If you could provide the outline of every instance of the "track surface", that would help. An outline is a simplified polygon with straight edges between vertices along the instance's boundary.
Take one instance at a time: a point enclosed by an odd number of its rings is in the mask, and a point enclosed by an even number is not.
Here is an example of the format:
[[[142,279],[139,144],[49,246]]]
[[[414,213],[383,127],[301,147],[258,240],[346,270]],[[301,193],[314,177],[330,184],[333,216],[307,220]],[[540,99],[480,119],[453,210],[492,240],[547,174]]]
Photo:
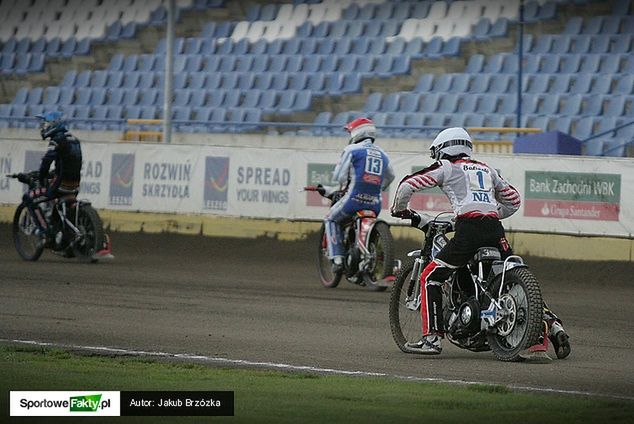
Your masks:
[[[549,364],[506,364],[495,360],[492,353],[471,353],[445,343],[442,356],[431,357],[402,354],[392,340],[387,315],[389,292],[373,293],[343,281],[338,289],[323,289],[318,282],[314,262],[316,240],[281,242],[269,239],[250,240],[222,239],[188,236],[114,233],[115,261],[90,265],[56,257],[47,251],[37,263],[22,262],[13,248],[9,224],[0,224],[0,338],[208,355],[237,359],[423,377],[435,377],[630,396],[634,393],[634,302],[634,265],[608,262],[593,264],[528,258],[528,263],[540,281],[545,300],[563,318],[572,339],[574,353],[566,360],[555,360]],[[398,258],[415,245],[400,243],[397,247]]]

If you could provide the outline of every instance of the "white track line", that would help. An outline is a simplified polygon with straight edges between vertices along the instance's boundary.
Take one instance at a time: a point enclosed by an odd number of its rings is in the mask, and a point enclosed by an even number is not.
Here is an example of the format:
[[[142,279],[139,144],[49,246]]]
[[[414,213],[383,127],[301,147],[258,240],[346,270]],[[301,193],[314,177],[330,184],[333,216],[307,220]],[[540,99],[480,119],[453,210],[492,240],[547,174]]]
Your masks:
[[[460,385],[500,385],[479,381],[474,381],[429,377],[407,376],[377,372],[343,370],[337,369],[295,365],[280,363],[243,360],[201,355],[136,350],[99,346],[86,346],[25,340],[9,339],[0,338],[0,343],[9,343],[24,344],[43,347],[59,348],[108,354],[163,358],[221,364],[228,364],[238,366],[297,371],[303,371],[326,374],[369,377],[384,377],[410,381],[427,382]],[[508,384],[503,386],[510,389],[530,392],[585,396],[634,401],[634,397],[583,391],[533,387]]]

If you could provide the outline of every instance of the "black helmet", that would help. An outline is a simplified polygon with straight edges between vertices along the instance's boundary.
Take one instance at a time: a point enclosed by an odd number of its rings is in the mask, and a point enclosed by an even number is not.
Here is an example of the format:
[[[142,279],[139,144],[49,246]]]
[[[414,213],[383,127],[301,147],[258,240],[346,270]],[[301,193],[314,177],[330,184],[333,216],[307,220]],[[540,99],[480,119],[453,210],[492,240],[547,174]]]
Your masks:
[[[40,125],[40,131],[43,141],[50,137],[52,137],[56,134],[60,132],[64,132],[68,131],[67,123],[63,118],[62,112],[57,111],[53,111],[47,112],[35,116],[41,120]]]

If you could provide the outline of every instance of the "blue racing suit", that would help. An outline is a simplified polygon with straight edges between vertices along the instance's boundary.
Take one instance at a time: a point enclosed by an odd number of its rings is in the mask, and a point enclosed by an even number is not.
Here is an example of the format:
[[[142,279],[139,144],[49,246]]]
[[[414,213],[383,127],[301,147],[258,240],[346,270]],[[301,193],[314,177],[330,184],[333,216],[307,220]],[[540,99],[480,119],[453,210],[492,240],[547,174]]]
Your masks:
[[[324,221],[328,242],[328,252],[331,259],[335,257],[344,255],[342,242],[342,224],[353,217],[358,210],[370,210],[379,215],[382,204],[381,191],[391,183],[395,176],[388,156],[380,147],[374,144],[370,138],[357,143],[348,145],[344,150],[338,163],[333,172],[333,180],[340,183],[344,187],[345,195],[332,206]]]

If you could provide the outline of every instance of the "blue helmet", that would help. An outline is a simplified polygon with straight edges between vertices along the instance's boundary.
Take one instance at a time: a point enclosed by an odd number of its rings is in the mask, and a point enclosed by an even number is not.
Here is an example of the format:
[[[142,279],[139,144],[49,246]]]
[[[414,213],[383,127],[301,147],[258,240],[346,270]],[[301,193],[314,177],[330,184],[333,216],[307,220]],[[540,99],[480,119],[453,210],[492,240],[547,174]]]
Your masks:
[[[43,141],[47,138],[52,137],[60,132],[64,132],[68,131],[67,122],[63,118],[63,113],[58,111],[53,111],[35,115],[36,118],[40,119],[40,131]]]

